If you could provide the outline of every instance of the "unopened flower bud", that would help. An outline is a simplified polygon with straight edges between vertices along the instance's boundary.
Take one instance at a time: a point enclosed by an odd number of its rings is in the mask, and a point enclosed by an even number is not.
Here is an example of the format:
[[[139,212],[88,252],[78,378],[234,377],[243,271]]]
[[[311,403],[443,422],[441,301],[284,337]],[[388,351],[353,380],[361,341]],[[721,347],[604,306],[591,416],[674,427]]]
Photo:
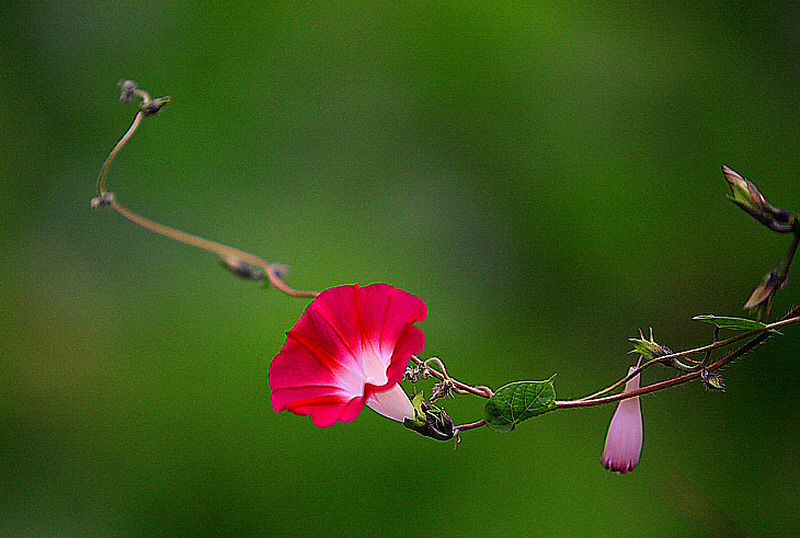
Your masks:
[[[718,374],[705,370],[701,371],[701,379],[703,383],[707,390],[711,390],[724,392],[727,388],[723,378]]]
[[[764,197],[753,183],[742,176],[730,168],[723,165],[722,170],[731,190],[732,195],[728,197],[743,209],[759,220],[763,219],[762,214],[766,201]],[[766,218],[771,219],[768,215]]]
[[[151,116],[156,114],[161,111],[164,106],[170,102],[171,98],[170,96],[165,96],[163,97],[155,98],[146,103],[141,105],[140,109],[145,116]]]
[[[257,281],[264,278],[263,272],[257,267],[236,257],[230,256],[225,256],[220,259],[221,265],[238,277]]]
[[[786,233],[791,231],[796,224],[797,218],[791,212],[771,205],[753,183],[730,168],[723,165],[722,170],[731,190],[731,194],[727,197],[758,221],[776,232]]]
[[[781,289],[785,283],[785,279],[783,281],[777,276],[776,271],[772,271],[764,277],[762,282],[753,292],[744,307],[744,309],[751,309],[765,303],[770,303],[775,294]]]
[[[137,87],[136,83],[132,80],[123,80],[119,82],[120,90],[120,100],[124,103],[130,103],[133,101]]]
[[[102,196],[94,197],[91,201],[91,208],[96,209],[113,204],[115,198],[113,193],[109,192],[105,192]]]
[[[607,434],[603,452],[601,458],[601,462],[604,467],[619,474],[623,474],[632,470],[639,464],[641,456],[643,443],[643,424],[640,397],[638,396],[621,401],[611,421]],[[626,382],[624,393],[628,393],[640,388],[640,375],[638,374]],[[637,367],[630,367],[629,375],[635,371]]]

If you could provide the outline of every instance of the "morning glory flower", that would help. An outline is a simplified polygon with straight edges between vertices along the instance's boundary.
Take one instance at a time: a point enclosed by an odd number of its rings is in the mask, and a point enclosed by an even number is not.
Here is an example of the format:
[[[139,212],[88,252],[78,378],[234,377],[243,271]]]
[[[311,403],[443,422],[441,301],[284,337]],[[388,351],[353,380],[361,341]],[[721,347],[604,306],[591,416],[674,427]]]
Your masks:
[[[416,296],[387,284],[376,284],[365,287],[346,285],[325,290],[309,304],[296,326],[288,331],[284,345],[270,366],[269,383],[272,390],[272,404],[277,412],[287,410],[302,416],[308,416],[313,424],[325,428],[337,422],[348,423],[368,407],[382,415],[400,422],[414,417],[414,409],[407,395],[398,383],[410,361],[411,356],[420,352],[424,341],[422,333],[414,324],[426,318],[426,306]]]

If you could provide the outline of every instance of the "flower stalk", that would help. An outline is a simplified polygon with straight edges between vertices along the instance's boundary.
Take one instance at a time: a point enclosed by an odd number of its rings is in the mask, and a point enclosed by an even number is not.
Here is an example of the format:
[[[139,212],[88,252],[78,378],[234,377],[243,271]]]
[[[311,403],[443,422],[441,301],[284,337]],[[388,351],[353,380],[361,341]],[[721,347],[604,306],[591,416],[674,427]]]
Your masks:
[[[160,224],[134,212],[119,203],[115,195],[106,189],[106,180],[111,164],[116,156],[135,133],[141,124],[143,118],[155,115],[171,100],[169,96],[152,99],[149,93],[137,87],[133,81],[128,80],[121,82],[121,93],[120,100],[126,103],[131,103],[136,96],[142,100],[140,107],[131,125],[112,149],[101,167],[97,182],[97,197],[92,200],[91,206],[95,209],[107,206],[129,221],[153,232],[182,243],[214,253],[226,264],[234,263],[245,264],[260,268],[273,286],[284,294],[296,297],[316,297],[319,292],[294,289],[286,284],[281,277],[286,268],[281,264],[269,263],[254,254],[194,235]]]
[[[800,242],[800,236],[796,232],[788,249],[778,266],[765,276],[763,281],[753,292],[744,307],[744,309],[756,309],[756,320],[765,319],[770,313],[776,295],[779,290],[783,288],[788,278],[789,270]]]

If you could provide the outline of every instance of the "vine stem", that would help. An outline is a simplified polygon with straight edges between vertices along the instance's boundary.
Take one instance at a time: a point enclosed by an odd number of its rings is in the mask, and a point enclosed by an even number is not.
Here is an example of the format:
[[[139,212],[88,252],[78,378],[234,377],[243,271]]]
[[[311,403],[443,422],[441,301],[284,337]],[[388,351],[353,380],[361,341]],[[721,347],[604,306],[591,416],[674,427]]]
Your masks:
[[[559,401],[555,402],[556,408],[562,409],[594,406],[623,400],[679,385],[700,377],[702,370],[697,370],[677,377],[640,388],[632,391],[599,398]],[[719,344],[730,343],[754,336],[751,340],[729,355],[707,366],[706,370],[711,371],[721,368],[752,350],[771,336],[769,330],[800,321],[800,307],[795,307],[780,320],[756,331],[752,331],[718,343]],[[691,353],[695,353],[721,346],[713,344],[692,350],[658,358],[647,363],[622,380],[620,384],[638,374],[648,364],[661,361],[668,357],[682,356]]]
[[[454,431],[460,432],[481,427],[485,425],[485,420],[482,419],[471,423],[455,426]]]
[[[589,396],[573,400],[555,400],[556,407],[562,409],[595,406],[622,400],[686,383],[700,377],[703,369],[664,381],[643,387],[634,391],[603,397],[598,397],[615,389],[653,365],[674,359],[704,352],[710,353],[712,350],[727,346],[745,339],[752,338],[749,342],[727,356],[706,366],[705,371],[712,371],[723,367],[756,347],[770,336],[770,332],[784,326],[800,321],[800,306],[794,308],[779,320],[756,330],[746,332],[721,341],[691,349],[655,358],[643,364],[631,373],[610,386]],[[439,380],[449,380],[454,386],[463,391],[487,399],[492,397],[493,393],[489,387],[469,385],[431,367],[419,357],[412,355],[412,361],[422,367]],[[481,420],[462,426],[457,426],[456,430],[463,431],[483,426],[485,421]]]
[[[280,277],[284,266],[267,262],[254,254],[172,228],[153,221],[128,209],[116,201],[116,197],[106,189],[106,178],[112,162],[123,146],[127,143],[137,130],[145,113],[140,109],[129,128],[112,149],[102,165],[97,182],[97,188],[100,204],[109,206],[120,215],[129,221],[153,232],[169,238],[216,254],[224,259],[235,259],[260,268],[274,287],[288,296],[312,298],[318,296],[320,292],[295,289],[287,285]],[[151,101],[148,93],[137,89],[136,94],[142,98],[144,107]]]
[[[708,354],[712,351],[719,348],[725,347],[742,340],[800,321],[800,317],[792,313],[799,309],[795,308],[780,320],[759,329],[740,334],[722,341],[716,341],[711,344],[654,358],[644,363],[630,374],[609,386],[588,396],[576,399],[575,401],[586,401],[593,400],[621,386],[634,377],[646,369],[656,364],[667,362],[674,359],[704,352]],[[711,366],[707,366],[705,370],[712,370]],[[696,372],[691,372],[699,375],[701,368]]]
[[[800,243],[800,235],[795,233],[789,248],[785,254],[779,266],[778,275],[782,282],[785,282],[788,277],[789,268]]]
[[[424,361],[415,355],[412,355],[411,358],[416,364],[423,367],[435,377],[442,381],[447,380],[451,381],[455,387],[461,390],[483,398],[489,399],[493,396],[493,392],[488,386],[472,386],[457,380],[444,373],[437,370],[431,367]]]

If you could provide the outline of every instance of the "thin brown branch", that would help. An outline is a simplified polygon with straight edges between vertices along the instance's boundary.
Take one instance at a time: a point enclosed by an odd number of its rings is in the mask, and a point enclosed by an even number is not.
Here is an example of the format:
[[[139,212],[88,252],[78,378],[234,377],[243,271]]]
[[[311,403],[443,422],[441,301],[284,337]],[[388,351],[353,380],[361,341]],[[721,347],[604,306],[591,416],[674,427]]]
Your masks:
[[[93,207],[100,207],[107,205],[127,220],[153,232],[172,239],[216,254],[223,259],[236,259],[262,269],[272,285],[281,292],[290,296],[311,298],[320,294],[316,291],[298,290],[289,286],[282,280],[281,275],[283,269],[282,265],[267,262],[261,258],[248,252],[238,249],[166,226],[151,220],[128,209],[116,201],[116,197],[106,189],[106,179],[111,165],[115,157],[134,134],[140,126],[142,118],[147,115],[143,108],[151,102],[155,103],[160,100],[151,100],[148,93],[137,88],[134,93],[142,99],[142,108],[136,115],[132,123],[124,134],[112,149],[102,165],[97,182],[98,199],[93,200]]]
[[[557,408],[562,409],[594,406],[626,399],[679,385],[693,380],[700,377],[702,370],[698,370],[681,376],[650,385],[628,392],[600,398],[559,401],[555,402]],[[735,338],[728,339],[728,343],[751,337],[753,338],[735,351],[723,358],[709,365],[706,370],[711,371],[721,368],[752,350],[771,336],[770,330],[800,321],[800,307],[795,307],[780,320],[755,331],[751,331]],[[644,366],[622,380],[623,383],[634,376],[643,369]],[[688,352],[682,352],[671,356],[681,356]],[[712,346],[704,346],[698,350],[704,350]],[[662,360],[666,357],[659,357],[658,361]]]

